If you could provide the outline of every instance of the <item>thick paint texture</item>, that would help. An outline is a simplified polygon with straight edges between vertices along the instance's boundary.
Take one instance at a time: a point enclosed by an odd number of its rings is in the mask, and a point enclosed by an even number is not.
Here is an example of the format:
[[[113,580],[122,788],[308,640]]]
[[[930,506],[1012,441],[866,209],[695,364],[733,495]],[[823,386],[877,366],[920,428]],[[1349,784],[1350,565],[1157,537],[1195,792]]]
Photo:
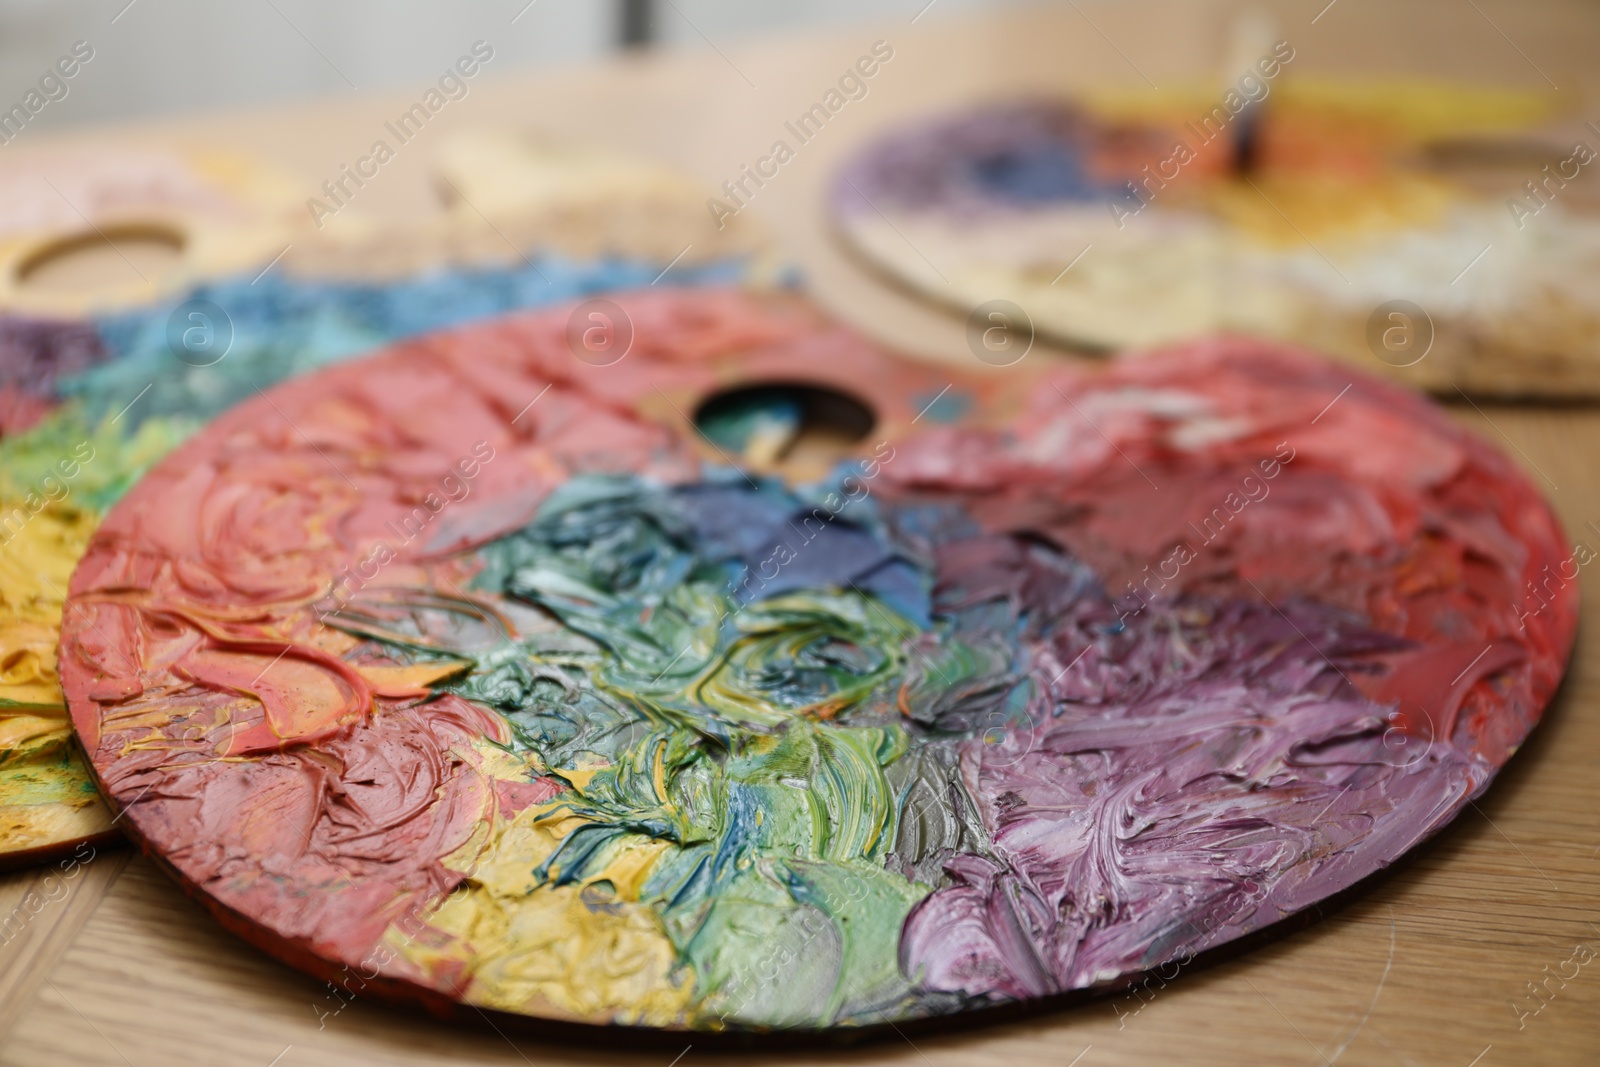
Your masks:
[[[608,368],[578,361],[567,346],[565,307],[433,335],[288,383],[235,408],[160,463],[109,515],[73,578],[60,666],[75,725],[124,823],[236,932],[299,966],[444,1010],[460,1003],[545,1019],[691,1029],[851,1027],[1112,985],[1292,915],[1382,868],[1450,821],[1522,742],[1559,682],[1576,624],[1572,586],[1529,601],[1528,585],[1569,556],[1550,511],[1511,463],[1422,400],[1294,351],[1231,339],[1155,353],[1098,376],[1049,367],[979,383],[896,362],[796,304],[729,292],[649,291],[615,297],[636,325],[636,349]],[[817,482],[788,483],[732,468],[684,415],[719,387],[801,381],[862,396],[879,417],[859,456]],[[932,426],[919,412],[947,384],[971,398],[967,420]]]
[[[569,887],[592,906],[645,907],[645,933],[607,923],[610,950],[671,961],[645,1001],[629,1003],[638,973],[569,974],[568,984],[602,991],[622,1019],[670,1024],[690,1009],[770,1025],[867,1020],[879,1004],[908,1001],[909,987],[895,962],[898,932],[911,905],[931,888],[884,869],[899,812],[887,771],[911,745],[893,694],[918,627],[888,605],[896,596],[913,598],[926,617],[926,593],[913,568],[868,527],[839,525],[804,546],[810,570],[744,601],[748,545],[768,551],[796,519],[821,506],[771,486],[751,488],[742,478],[672,490],[635,482],[582,476],[553,492],[532,524],[479,550],[482,568],[466,592],[544,609],[561,627],[491,647],[451,690],[505,714],[517,744],[567,788],[536,812],[536,826],[561,826],[560,836],[531,869],[535,892]],[[776,952],[803,918],[824,941],[780,1002],[761,990],[759,939]],[[548,950],[546,941],[580,946],[591,938],[589,914],[571,910],[565,937],[558,917],[545,917],[528,934],[476,941],[482,957],[530,957]],[[469,891],[455,907],[478,901],[491,913],[506,909],[487,887]],[[557,986],[539,991],[559,1003],[574,993]],[[449,656],[473,657],[469,644],[441,648]],[[828,551],[854,538],[856,550]]]
[[[70,842],[107,830],[110,822],[70,741],[56,674],[55,638],[68,579],[100,517],[148,468],[212,416],[286,379],[340,361],[403,337],[519,308],[572,299],[616,287],[648,284],[661,269],[648,263],[619,260],[584,262],[544,256],[510,270],[432,270],[381,284],[297,280],[275,273],[217,281],[159,305],[82,322],[0,317],[0,612],[0,855]],[[231,338],[224,354],[175,351],[169,339],[173,310],[188,300],[208,301],[226,315],[213,328]],[[739,277],[743,264],[729,260],[681,268],[685,284],[724,283]]]

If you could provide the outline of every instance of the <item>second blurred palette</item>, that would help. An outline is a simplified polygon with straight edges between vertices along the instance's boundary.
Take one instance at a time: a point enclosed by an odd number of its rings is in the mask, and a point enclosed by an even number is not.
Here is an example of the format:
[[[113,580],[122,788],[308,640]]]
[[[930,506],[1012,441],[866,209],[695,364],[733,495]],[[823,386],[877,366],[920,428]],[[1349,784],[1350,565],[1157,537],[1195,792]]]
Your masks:
[[[1600,205],[1578,180],[1596,156],[1589,143],[1556,123],[1547,93],[1428,82],[1323,82],[1286,76],[1294,48],[1279,41],[1227,88],[992,102],[892,132],[866,148],[840,172],[833,194],[834,221],[850,247],[870,263],[926,296],[965,310],[997,297],[1018,303],[1041,333],[1073,345],[1105,349],[1147,346],[1207,332],[1241,332],[1312,344],[1434,391],[1503,396],[1600,396]]]

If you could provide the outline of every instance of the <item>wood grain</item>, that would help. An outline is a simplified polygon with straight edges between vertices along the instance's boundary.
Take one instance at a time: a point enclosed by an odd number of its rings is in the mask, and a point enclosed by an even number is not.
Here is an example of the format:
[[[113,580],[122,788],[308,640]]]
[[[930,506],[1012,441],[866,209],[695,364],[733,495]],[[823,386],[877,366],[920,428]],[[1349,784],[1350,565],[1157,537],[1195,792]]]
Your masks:
[[[1183,971],[1165,986],[979,1031],[883,1041],[856,1049],[718,1055],[721,1063],[848,1063],[943,1067],[1101,1067],[1119,1064],[1423,1064],[1450,1067],[1600,1063],[1600,958],[1574,970],[1575,946],[1600,947],[1600,628],[1582,627],[1570,678],[1542,725],[1485,797],[1428,847],[1318,922],[1226,963]],[[956,21],[929,16],[897,23],[760,44],[519,77],[493,69],[440,124],[522,126],[645,153],[678,165],[715,187],[756,157],[876,39],[890,41],[895,59],[752,203],[804,268],[812,292],[836,313],[891,344],[937,359],[968,360],[961,320],[926,306],[879,280],[843,254],[826,229],[821,196],[832,166],[864,138],[904,117],[975,96],[1210,77],[1224,50],[1231,4],[1212,2],[1079,3]],[[0,1065],[197,1064],[634,1064],[668,1067],[673,1054],[621,1052],[596,1042],[558,1045],[484,1026],[440,1024],[357,999],[338,1010],[326,989],[247,948],[219,929],[148,863],[103,852],[59,904],[41,910],[17,944],[0,948]],[[1600,8],[1588,3],[1414,2],[1269,3],[1303,70],[1456,76],[1539,86],[1552,79],[1576,116],[1600,119]],[[249,151],[274,160],[305,180],[308,196],[423,90],[347,96],[262,113],[217,115],[115,130],[117,138]],[[1451,411],[1514,457],[1549,493],[1571,536],[1600,550],[1600,410],[1457,403]],[[349,210],[377,214],[436,210],[422,137],[366,187]],[[15,907],[38,874],[0,878],[0,917]],[[472,42],[440,42],[440,69]],[[689,1046],[678,1063],[690,1067],[708,1055]],[[1600,609],[1585,574],[1585,615]],[[486,39],[517,30],[485,26]],[[1539,1001],[1527,985],[1549,980]]]
[[[85,925],[131,858],[131,850],[119,843],[85,844],[60,858],[27,870],[11,871],[0,877],[0,1035],[5,1034]]]

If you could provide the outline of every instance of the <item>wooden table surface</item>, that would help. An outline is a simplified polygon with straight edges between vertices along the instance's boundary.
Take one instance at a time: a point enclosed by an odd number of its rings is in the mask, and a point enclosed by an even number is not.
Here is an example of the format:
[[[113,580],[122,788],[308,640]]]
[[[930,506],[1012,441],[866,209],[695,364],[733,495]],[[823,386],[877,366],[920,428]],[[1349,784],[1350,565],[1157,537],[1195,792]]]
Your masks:
[[[1581,630],[1569,680],[1539,729],[1485,796],[1411,862],[1316,923],[1224,964],[1189,970],[1142,1000],[1129,996],[959,1034],[885,1040],[855,1049],[712,1054],[684,1039],[683,1067],[698,1061],[1081,1067],[1146,1063],[1479,1065],[1600,1063],[1600,626]],[[853,101],[763,189],[750,207],[777,232],[825,306],[887,342],[940,359],[968,359],[961,318],[922,306],[846,259],[825,230],[820,191],[841,154],[901,117],[973,97],[1084,86],[1216,79],[1234,6],[1215,2],[1071,4],[944,20],[915,0],[900,21],[737,47],[721,42],[694,53],[480,80],[436,121],[456,127],[511,124],[642,152],[675,164],[715,187],[760,155],[878,39],[895,49],[862,100]],[[626,1064],[668,1067],[674,1054],[550,1042],[481,1025],[445,1025],[358,999],[336,1013],[323,987],[238,942],[208,919],[150,864],[119,846],[65,873],[53,868],[0,876],[0,916],[24,915],[0,949],[0,1064],[224,1064],[254,1067],[355,1063]],[[1296,71],[1437,75],[1557,88],[1578,115],[1600,120],[1600,7],[1587,3],[1309,1],[1264,5],[1296,50]],[[307,196],[358,154],[426,87],[388,94],[357,93],[258,113],[217,115],[84,133],[58,139],[106,138],[243,150],[280,163],[305,182]],[[1548,491],[1571,537],[1600,550],[1600,408],[1456,404],[1454,414],[1515,456]],[[360,193],[362,213],[433,211],[425,133]],[[438,41],[440,71],[473,41]],[[491,43],[521,31],[507,20],[476,33]],[[106,25],[95,46],[115,48],[115,25]],[[1594,583],[1585,580],[1585,613],[1597,611]]]

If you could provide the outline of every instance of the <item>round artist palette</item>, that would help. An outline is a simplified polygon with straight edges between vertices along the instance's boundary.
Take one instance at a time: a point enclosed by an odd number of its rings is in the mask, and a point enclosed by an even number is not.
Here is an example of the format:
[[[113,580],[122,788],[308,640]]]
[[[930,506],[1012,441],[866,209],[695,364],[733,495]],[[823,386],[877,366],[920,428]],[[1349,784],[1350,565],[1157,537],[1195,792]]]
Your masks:
[[[263,267],[306,228],[301,197],[294,181],[255,160],[217,152],[184,152],[123,145],[36,153],[7,168],[0,182],[0,309],[19,316],[70,318],[139,308],[172,297],[197,284]],[[106,257],[108,272],[90,284],[42,284],[37,276],[60,258],[80,250],[94,252],[113,241],[151,244],[168,249],[170,262],[141,268],[118,247],[116,257]]]
[[[72,580],[60,664],[71,713],[101,785],[137,839],[231,930],[353,994],[541,1021],[703,1031],[861,1029],[1110,987],[1282,920],[1378,871],[1449,822],[1523,742],[1560,680],[1575,630],[1575,585],[1528,587],[1569,559],[1551,511],[1512,463],[1417,396],[1297,352],[1245,340],[1191,344],[1093,373],[1027,364],[982,377],[898,362],[793,301],[722,292],[648,291],[441,332],[272,389],[235,407],[159,464],[107,517]],[[834,442],[790,463],[808,407],[783,397],[852,396],[876,421],[849,449]]]
[[[1581,176],[1596,163],[1592,146],[1529,133],[1548,128],[1549,102],[1536,94],[1429,84],[1334,84],[1256,79],[1268,92],[1258,107],[1230,110],[1245,98],[1219,90],[1095,97],[1082,105],[1055,100],[999,102],[909,125],[869,144],[841,170],[831,196],[835,223],[850,247],[874,266],[921,293],[966,312],[988,300],[1008,299],[1023,307],[1039,332],[1070,344],[1107,349],[1142,348],[1220,330],[1306,343],[1430,390],[1500,395],[1600,396],[1600,207]],[[1252,165],[1240,174],[1234,160],[1247,149]],[[1523,185],[1543,182],[1537,199]]]

